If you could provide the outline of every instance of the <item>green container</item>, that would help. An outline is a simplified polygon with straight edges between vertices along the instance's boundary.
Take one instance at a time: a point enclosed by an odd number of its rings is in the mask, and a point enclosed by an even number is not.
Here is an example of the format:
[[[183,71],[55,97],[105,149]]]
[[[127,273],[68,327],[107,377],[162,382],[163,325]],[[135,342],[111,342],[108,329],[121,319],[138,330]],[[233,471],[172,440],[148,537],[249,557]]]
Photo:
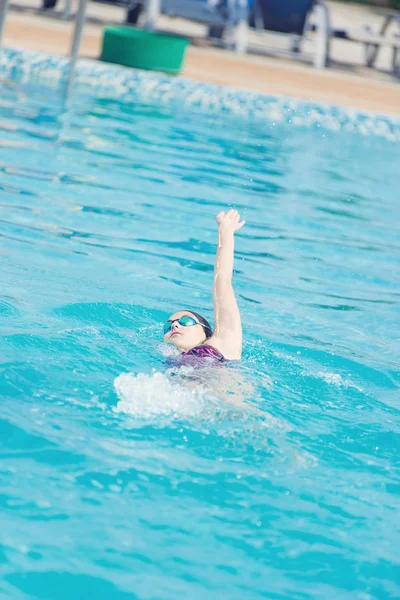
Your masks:
[[[181,73],[186,48],[189,42],[187,38],[173,35],[163,34],[135,28],[118,26],[120,27],[106,27],[104,30],[101,60],[126,66],[141,69],[161,71],[174,74]]]

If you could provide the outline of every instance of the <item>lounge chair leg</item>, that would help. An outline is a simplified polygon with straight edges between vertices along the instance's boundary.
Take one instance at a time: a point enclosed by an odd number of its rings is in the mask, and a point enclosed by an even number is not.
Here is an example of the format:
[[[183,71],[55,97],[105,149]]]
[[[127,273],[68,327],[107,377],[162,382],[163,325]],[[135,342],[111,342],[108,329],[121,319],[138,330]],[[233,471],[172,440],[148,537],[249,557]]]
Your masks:
[[[292,34],[290,37],[290,51],[294,53],[298,53],[300,52],[302,37],[296,34]]]
[[[374,44],[368,43],[364,43],[364,47],[365,65],[370,68],[373,67],[375,61],[379,50],[379,44]],[[374,33],[371,27],[366,24],[362,29],[367,34],[372,34]]]
[[[246,21],[242,20],[237,24],[234,33],[234,44],[236,52],[240,53],[242,54],[246,52],[248,43],[248,25]]]
[[[43,0],[42,6],[42,10],[46,10],[55,8],[56,4],[57,4],[57,0]]]
[[[160,0],[149,0],[146,4],[146,16],[145,21],[144,28],[151,31],[155,30],[158,17],[160,13]]]
[[[319,2],[315,8],[317,17],[316,48],[314,59],[314,67],[320,69],[324,68],[329,64],[330,44],[330,33],[329,10],[325,2]]]
[[[400,64],[398,59],[399,55],[399,49],[395,47],[393,47],[392,52],[392,69],[393,75],[399,77],[400,75]]]
[[[64,9],[62,14],[62,18],[66,20],[70,19],[72,15],[72,0],[65,0]]]
[[[224,29],[222,26],[210,26],[208,30],[208,37],[210,38],[219,39],[223,39]]]
[[[365,44],[365,49],[366,65],[369,67],[373,67],[376,60],[381,47],[379,44],[369,44]],[[378,33],[379,36],[384,37],[387,30],[393,21],[397,22],[400,26],[400,21],[396,15],[388,14],[384,19],[380,30]],[[374,33],[372,29],[368,26],[364,26],[366,30],[371,33]]]
[[[139,2],[130,2],[127,9],[126,16],[126,23],[135,25],[138,23],[139,17],[141,13],[143,10],[143,4]]]
[[[232,22],[227,22],[225,27],[224,30],[223,43],[223,47],[228,49],[231,50],[234,48],[234,26]]]

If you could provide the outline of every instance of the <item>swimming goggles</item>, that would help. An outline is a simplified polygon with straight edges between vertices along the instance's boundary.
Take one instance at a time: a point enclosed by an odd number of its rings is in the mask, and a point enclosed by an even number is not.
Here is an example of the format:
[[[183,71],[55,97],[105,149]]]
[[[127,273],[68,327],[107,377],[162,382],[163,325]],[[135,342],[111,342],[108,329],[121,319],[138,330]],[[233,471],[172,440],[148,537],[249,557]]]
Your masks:
[[[173,321],[166,321],[163,327],[164,335],[171,331],[173,323],[177,321],[180,325],[185,327],[189,326],[193,326],[199,324],[195,319],[187,315],[185,315],[180,318]]]

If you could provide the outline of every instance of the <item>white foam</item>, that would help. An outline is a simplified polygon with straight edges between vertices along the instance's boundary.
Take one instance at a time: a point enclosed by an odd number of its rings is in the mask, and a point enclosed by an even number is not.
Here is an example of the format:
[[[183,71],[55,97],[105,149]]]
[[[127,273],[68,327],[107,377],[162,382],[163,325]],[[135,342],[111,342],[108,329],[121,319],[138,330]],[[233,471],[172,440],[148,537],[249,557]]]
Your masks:
[[[175,370],[169,369],[165,373],[155,372],[149,375],[142,373],[136,375],[132,373],[123,373],[114,380],[114,387],[119,399],[117,405],[113,410],[119,413],[124,413],[143,419],[164,417],[168,420],[190,420],[195,419],[197,423],[202,422],[220,422],[225,419],[237,421],[238,418],[256,420],[261,428],[270,427],[281,430],[290,431],[291,427],[283,421],[274,417],[266,411],[245,403],[239,395],[226,394],[217,386],[211,389],[209,385],[210,381],[205,378],[200,383],[196,370],[189,366],[184,365]]]
[[[146,418],[154,416],[191,417],[200,415],[205,407],[206,392],[204,387],[197,382],[183,384],[179,382],[173,382],[164,374],[157,372],[150,375],[140,373],[136,375],[129,373],[124,373],[115,378],[114,385],[119,401],[114,410],[118,412],[124,412],[139,417]]]
[[[165,357],[170,358],[175,358],[179,357],[182,353],[179,349],[171,344],[167,344],[161,343],[163,344],[159,344],[158,349],[161,354]]]

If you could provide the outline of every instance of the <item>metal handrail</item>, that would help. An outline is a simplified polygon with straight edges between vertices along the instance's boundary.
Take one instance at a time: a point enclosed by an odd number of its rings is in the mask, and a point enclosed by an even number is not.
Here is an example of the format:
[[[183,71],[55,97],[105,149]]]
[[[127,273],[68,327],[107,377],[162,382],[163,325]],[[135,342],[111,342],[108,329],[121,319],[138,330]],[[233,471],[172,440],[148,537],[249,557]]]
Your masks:
[[[71,89],[73,81],[77,59],[78,58],[82,35],[86,17],[86,12],[88,0],[79,0],[78,12],[76,17],[74,33],[71,47],[70,56],[70,62],[66,90],[67,96]]]
[[[9,0],[0,0],[0,45],[1,47],[2,36],[3,34],[6,17],[8,10],[9,4]]]
[[[82,35],[86,17],[86,12],[88,0],[79,0],[78,10],[77,12],[73,37],[70,53],[70,61],[66,89],[67,94],[70,92],[74,76],[77,59],[78,58]],[[0,0],[0,48],[2,44],[2,36],[9,6],[9,0]]]

